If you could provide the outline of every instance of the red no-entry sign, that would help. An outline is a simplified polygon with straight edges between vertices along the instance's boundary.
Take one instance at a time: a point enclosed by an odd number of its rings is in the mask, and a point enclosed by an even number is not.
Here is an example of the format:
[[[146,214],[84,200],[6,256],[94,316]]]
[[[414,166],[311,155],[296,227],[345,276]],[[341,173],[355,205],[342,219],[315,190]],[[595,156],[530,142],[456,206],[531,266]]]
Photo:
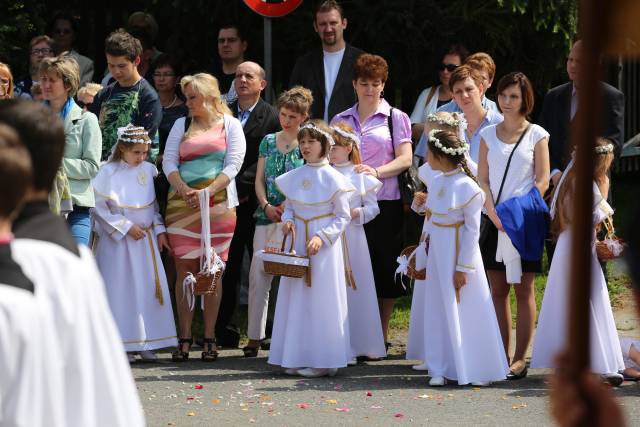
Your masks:
[[[254,11],[263,16],[272,18],[285,16],[297,8],[302,2],[302,0],[244,0],[245,4]]]

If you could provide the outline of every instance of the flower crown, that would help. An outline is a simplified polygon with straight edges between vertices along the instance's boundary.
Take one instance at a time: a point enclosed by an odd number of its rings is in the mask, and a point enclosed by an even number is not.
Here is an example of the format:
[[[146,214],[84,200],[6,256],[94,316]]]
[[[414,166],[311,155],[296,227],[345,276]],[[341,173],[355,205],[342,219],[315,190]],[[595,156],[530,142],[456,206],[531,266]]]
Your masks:
[[[613,152],[615,148],[613,144],[607,144],[603,145],[595,147],[595,152],[598,154],[606,154],[611,153]]]
[[[146,130],[142,127],[135,126],[132,124],[128,124],[127,126],[117,128],[117,134],[118,142],[129,143],[134,143],[151,144],[151,141]]]
[[[447,125],[458,129],[464,131],[467,127],[467,122],[463,116],[458,116],[457,120],[453,115],[451,118],[438,116],[436,113],[432,113],[427,116],[427,121],[439,125]]]
[[[338,127],[332,125],[331,129],[336,132],[343,137],[348,139],[352,141],[355,145],[359,147],[360,145],[360,139],[353,133],[344,130]]]
[[[315,131],[323,135],[327,140],[330,146],[336,145],[335,144],[335,142],[332,136],[327,132],[321,129],[314,124],[310,122],[309,122],[304,124],[304,125],[300,127],[299,131],[301,131],[305,129],[310,129]]]
[[[470,147],[468,143],[464,143],[461,147],[457,148],[447,147],[443,145],[440,141],[435,135],[437,133],[443,131],[439,129],[432,129],[429,133],[429,142],[431,142],[441,151],[446,154],[451,155],[462,155],[469,151]]]

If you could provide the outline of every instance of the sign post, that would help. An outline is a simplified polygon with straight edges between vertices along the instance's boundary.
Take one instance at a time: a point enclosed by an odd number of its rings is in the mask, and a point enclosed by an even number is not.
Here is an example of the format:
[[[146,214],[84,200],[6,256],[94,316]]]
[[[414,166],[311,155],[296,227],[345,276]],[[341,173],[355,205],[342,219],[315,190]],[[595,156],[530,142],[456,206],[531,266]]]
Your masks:
[[[271,84],[273,83],[272,76],[272,18],[281,17],[290,13],[298,7],[302,2],[302,0],[244,0],[245,4],[251,9],[264,17],[263,26],[264,24],[264,67],[267,81]],[[268,90],[265,92],[266,101],[272,103],[271,95],[272,91]]]

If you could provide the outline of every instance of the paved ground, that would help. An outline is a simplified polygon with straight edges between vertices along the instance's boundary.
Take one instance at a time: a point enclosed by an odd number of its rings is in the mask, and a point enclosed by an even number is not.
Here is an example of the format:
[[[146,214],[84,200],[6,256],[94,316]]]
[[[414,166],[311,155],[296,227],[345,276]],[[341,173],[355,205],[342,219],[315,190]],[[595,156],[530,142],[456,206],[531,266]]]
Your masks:
[[[168,353],[161,354],[159,363],[149,364],[137,363],[132,366],[149,426],[233,426],[254,424],[268,426],[334,426],[349,425],[382,426],[408,424],[418,425],[537,426],[552,425],[549,417],[546,378],[547,370],[532,370],[526,379],[519,381],[504,381],[485,388],[449,386],[442,388],[428,388],[426,373],[411,370],[411,362],[404,360],[404,333],[395,335],[391,359],[342,369],[334,378],[304,379],[286,376],[266,363],[267,352],[262,352],[257,359],[243,359],[241,350],[223,350],[218,361],[206,364],[199,360],[199,348],[191,352],[192,361],[180,364],[172,363]],[[619,334],[640,339],[640,320],[629,295],[624,295],[615,313]],[[626,414],[629,426],[640,426],[640,384],[627,382],[615,392]]]
[[[545,378],[546,370],[531,370],[529,377],[520,381],[498,383],[486,388],[450,386],[436,389],[427,387],[427,374],[411,370],[411,363],[404,360],[398,354],[389,360],[343,369],[334,378],[304,379],[286,376],[266,364],[266,353],[256,359],[243,359],[239,350],[225,350],[217,362],[208,364],[195,360],[180,364],[171,363],[169,354],[162,354],[160,363],[150,364],[134,363],[133,368],[149,426],[249,425],[254,424],[271,426],[328,425],[348,425],[385,426],[393,424],[501,426],[539,426],[551,424],[548,414]],[[630,425],[640,425],[640,384],[627,382],[616,391],[624,408]],[[195,351],[190,355],[197,359],[200,355]],[[403,352],[403,347],[395,347],[396,352]]]

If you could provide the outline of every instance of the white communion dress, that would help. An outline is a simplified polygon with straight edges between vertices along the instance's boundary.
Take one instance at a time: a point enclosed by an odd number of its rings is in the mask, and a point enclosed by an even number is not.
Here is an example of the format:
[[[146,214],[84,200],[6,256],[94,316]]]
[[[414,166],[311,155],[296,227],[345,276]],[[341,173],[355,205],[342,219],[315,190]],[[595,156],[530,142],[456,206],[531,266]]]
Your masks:
[[[306,278],[281,277],[278,294],[268,363],[286,368],[343,368],[354,356],[350,344],[347,295],[341,236],[350,221],[349,199],[354,189],[349,180],[329,165],[327,161],[310,163],[280,176],[275,180],[279,190],[286,196],[285,209],[282,219],[283,223],[293,222],[296,230],[295,252],[299,255],[306,255],[306,242],[316,235],[324,242],[316,255],[310,257],[310,275]]]
[[[567,334],[568,298],[570,278],[571,238],[570,226],[559,235],[550,268],[538,322],[531,363],[531,368],[555,368],[554,357],[567,346]],[[590,311],[590,360],[592,372],[602,374],[616,373],[625,368],[617,330],[611,307],[608,291],[603,272],[597,258],[594,244],[592,250]],[[594,205],[593,216],[594,226],[613,214],[613,210],[600,193],[597,184],[593,183]]]
[[[94,214],[94,227],[98,237],[95,252],[96,260],[105,282],[109,304],[127,352],[132,352],[177,346],[175,326],[167,282],[157,243],[157,235],[166,231],[156,203],[153,179],[157,174],[156,167],[147,161],[133,167],[122,161],[104,164],[93,181],[96,203]],[[138,241],[126,234],[133,225],[137,225],[145,231],[145,236]]]
[[[462,384],[487,382],[505,379],[508,372],[508,366],[478,244],[480,213],[484,200],[484,194],[480,187],[460,169],[427,177],[425,173],[429,168],[420,170],[421,179],[430,187],[427,202],[427,219],[424,226],[424,234],[430,237],[429,251],[426,261],[426,279],[415,281],[406,359],[423,360],[431,377],[444,377]],[[456,294],[452,277],[457,270],[466,273],[467,284]],[[418,257],[416,266],[420,269],[422,261]]]
[[[350,198],[350,209],[357,209],[359,216],[352,219],[341,237],[347,285],[348,312],[352,352],[357,356],[367,356],[373,358],[385,357],[386,352],[379,311],[375,285],[367,241],[363,225],[377,216],[380,212],[377,201],[376,193],[382,185],[379,180],[370,175],[356,172],[353,162],[333,165],[337,170],[350,180],[355,189]]]

